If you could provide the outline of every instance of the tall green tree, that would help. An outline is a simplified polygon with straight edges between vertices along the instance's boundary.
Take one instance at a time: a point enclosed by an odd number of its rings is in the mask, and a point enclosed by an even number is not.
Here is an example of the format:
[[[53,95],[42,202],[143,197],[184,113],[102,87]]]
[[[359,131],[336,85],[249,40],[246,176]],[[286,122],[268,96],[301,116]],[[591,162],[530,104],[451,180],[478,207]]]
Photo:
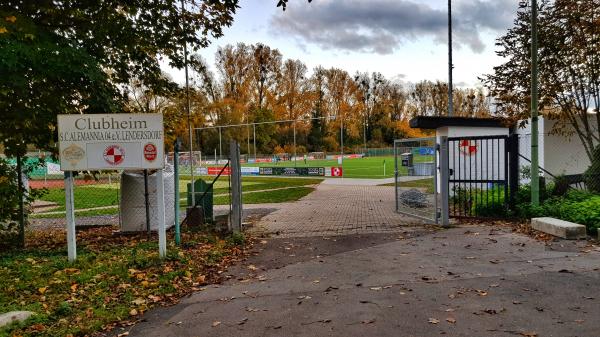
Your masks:
[[[557,121],[554,131],[568,135],[576,135],[582,143],[589,158],[593,159],[593,150],[600,142],[600,0],[583,0],[579,1],[567,0],[544,0],[539,3],[539,50],[540,114]],[[531,44],[530,13],[529,1],[521,1],[514,25],[506,34],[498,39],[497,44],[501,49],[496,53],[505,59],[504,63],[494,68],[493,73],[486,75],[482,79],[497,103],[497,112],[518,120],[530,117],[530,102],[529,87],[531,82],[529,49]]]
[[[63,113],[89,113],[122,111],[124,99],[121,88],[136,78],[157,94],[176,88],[161,72],[159,61],[164,61],[176,68],[182,68],[184,61],[182,44],[186,43],[194,50],[207,46],[212,38],[222,36],[224,27],[231,24],[239,0],[204,1],[184,0],[182,6],[179,0],[154,1],[150,0],[129,1],[123,0],[97,1],[63,0],[7,0],[0,3],[0,106],[3,122],[0,128],[0,144],[4,144],[7,154],[24,154],[26,144],[32,144],[45,149],[52,144],[56,115]]]

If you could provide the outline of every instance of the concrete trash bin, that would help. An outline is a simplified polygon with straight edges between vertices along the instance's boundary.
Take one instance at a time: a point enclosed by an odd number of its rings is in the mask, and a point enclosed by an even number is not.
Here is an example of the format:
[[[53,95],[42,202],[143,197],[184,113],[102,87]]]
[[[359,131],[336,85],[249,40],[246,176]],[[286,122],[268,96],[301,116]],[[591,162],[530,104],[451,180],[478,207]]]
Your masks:
[[[120,191],[120,215],[121,231],[126,232],[133,232],[146,231],[146,212],[144,190],[144,176],[143,171],[124,171],[121,176]],[[174,226],[174,173],[168,165],[163,172],[164,186],[165,218],[166,229]],[[156,196],[156,183],[157,175],[156,173],[148,175],[149,210],[150,216],[150,229],[155,232],[158,228],[158,214]]]

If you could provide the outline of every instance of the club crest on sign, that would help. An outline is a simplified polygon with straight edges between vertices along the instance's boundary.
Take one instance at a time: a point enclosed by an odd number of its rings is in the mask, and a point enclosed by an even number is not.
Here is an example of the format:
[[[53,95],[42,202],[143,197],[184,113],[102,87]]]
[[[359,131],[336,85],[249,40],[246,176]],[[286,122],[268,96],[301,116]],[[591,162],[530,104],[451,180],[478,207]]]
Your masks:
[[[111,165],[116,166],[121,164],[124,160],[125,152],[123,148],[121,146],[117,145],[109,145],[105,150],[103,154],[103,157],[106,162]]]

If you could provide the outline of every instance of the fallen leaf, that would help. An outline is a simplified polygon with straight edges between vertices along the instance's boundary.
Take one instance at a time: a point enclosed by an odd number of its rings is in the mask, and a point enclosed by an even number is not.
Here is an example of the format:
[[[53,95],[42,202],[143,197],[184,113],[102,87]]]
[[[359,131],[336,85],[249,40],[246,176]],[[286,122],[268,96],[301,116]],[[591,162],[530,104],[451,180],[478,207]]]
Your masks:
[[[138,311],[134,308],[135,309],[131,309],[129,313],[131,315],[129,316],[134,316],[138,315]]]
[[[383,289],[382,287],[371,287],[370,289],[375,291],[379,291]]]
[[[219,321],[215,321],[212,323],[212,327],[215,327],[221,324],[221,322]]]
[[[38,288],[38,291],[40,294],[44,294],[46,292],[47,288],[48,287],[40,287],[42,288]]]
[[[519,334],[525,337],[536,337],[539,335],[535,332],[531,331],[532,332],[522,332]]]
[[[433,318],[429,318],[428,321],[428,323],[434,324],[438,324],[440,321],[437,319]]]
[[[456,323],[456,319],[452,318],[448,317],[450,318],[446,318],[446,321],[449,323],[454,324]]]
[[[365,324],[371,324],[375,322],[376,320],[375,318],[371,318],[373,319],[364,320],[360,323]]]

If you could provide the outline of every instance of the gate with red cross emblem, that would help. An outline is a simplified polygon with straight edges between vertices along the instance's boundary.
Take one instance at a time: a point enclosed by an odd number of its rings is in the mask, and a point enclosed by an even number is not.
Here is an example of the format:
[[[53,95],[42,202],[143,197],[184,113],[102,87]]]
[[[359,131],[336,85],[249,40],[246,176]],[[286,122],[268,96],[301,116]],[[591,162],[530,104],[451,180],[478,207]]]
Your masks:
[[[449,201],[449,215],[456,218],[475,217],[500,217],[506,215],[513,200],[518,184],[518,137],[504,135],[495,136],[457,137],[448,137],[448,157],[449,177],[448,181]]]

